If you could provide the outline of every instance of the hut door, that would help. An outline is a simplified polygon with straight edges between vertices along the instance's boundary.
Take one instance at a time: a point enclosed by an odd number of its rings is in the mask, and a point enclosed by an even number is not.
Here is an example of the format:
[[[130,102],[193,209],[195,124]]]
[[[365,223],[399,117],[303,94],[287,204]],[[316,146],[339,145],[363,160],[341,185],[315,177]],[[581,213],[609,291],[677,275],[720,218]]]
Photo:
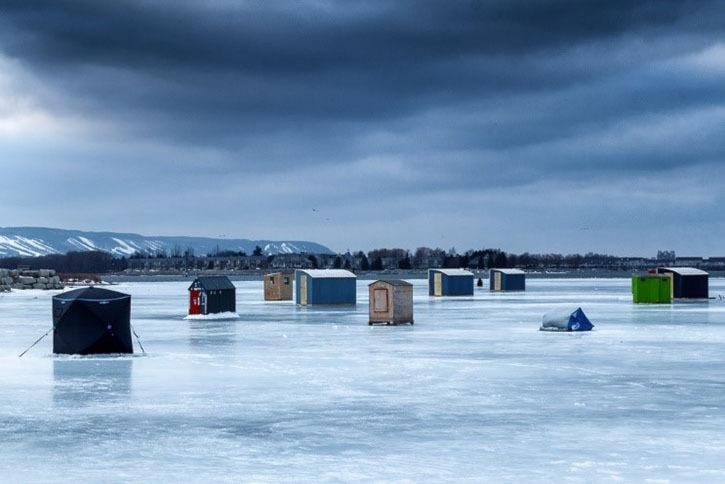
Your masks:
[[[196,314],[201,314],[201,308],[200,297],[201,291],[197,290],[190,291],[190,295],[189,314],[193,315]]]
[[[442,296],[442,274],[438,272],[439,273],[434,273],[434,295],[437,296]]]
[[[302,275],[300,278],[300,304],[302,305],[306,305],[308,304],[307,283],[307,275]]]
[[[674,273],[667,273],[667,275],[670,279],[670,296],[671,300],[675,300],[675,292],[674,294],[675,288],[675,284]]]
[[[374,289],[374,300],[373,304],[374,312],[378,312],[385,313],[389,311],[388,304],[388,289]]]
[[[500,272],[495,272],[494,275],[494,290],[497,291],[501,291],[501,276],[502,276]]]

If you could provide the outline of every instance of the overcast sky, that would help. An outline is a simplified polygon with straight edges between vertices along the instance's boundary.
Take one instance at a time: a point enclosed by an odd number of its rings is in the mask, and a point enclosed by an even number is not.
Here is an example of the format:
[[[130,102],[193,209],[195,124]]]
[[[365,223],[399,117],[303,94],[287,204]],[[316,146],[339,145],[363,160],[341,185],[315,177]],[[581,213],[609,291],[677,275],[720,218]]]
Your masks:
[[[193,235],[314,240],[337,250],[429,246],[466,248],[499,247],[512,251],[603,252],[621,255],[654,255],[657,249],[675,249],[680,254],[725,255],[725,11],[722,1],[526,1],[326,0],[68,1],[3,0],[0,11],[0,226],[25,225],[136,232],[151,235]]]

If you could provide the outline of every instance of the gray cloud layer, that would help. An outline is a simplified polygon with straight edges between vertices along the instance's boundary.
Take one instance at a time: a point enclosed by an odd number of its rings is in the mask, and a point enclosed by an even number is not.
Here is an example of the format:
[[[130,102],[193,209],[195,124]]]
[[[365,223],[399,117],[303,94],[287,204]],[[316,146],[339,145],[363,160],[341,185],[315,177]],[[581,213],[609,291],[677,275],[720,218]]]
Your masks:
[[[0,193],[3,224],[37,224],[166,233],[315,239],[339,249],[384,245],[501,246],[515,250],[604,250],[616,253],[648,254],[660,247],[722,255],[724,187],[718,178],[725,164],[725,11],[719,1],[630,2],[524,1],[461,1],[140,2],[6,1],[0,9],[0,52],[9,71],[5,76],[5,132],[0,133],[6,179],[21,179],[54,192],[66,204],[49,207],[41,201],[23,201],[19,183]],[[48,129],[32,129],[37,111]],[[29,117],[25,130],[10,129]]]

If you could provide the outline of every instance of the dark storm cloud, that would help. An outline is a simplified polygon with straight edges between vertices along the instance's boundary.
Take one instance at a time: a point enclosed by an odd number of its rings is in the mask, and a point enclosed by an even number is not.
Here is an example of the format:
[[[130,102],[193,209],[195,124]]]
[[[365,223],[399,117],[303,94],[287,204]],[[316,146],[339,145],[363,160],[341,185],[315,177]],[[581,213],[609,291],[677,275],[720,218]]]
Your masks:
[[[44,109],[57,116],[73,115],[104,128],[80,147],[64,147],[66,159],[96,174],[110,164],[125,166],[124,185],[108,186],[102,193],[122,197],[121,187],[135,192],[140,200],[162,200],[165,187],[144,185],[145,176],[168,176],[168,193],[185,181],[182,173],[194,169],[205,184],[222,175],[229,186],[207,195],[235,201],[234,184],[251,183],[266,190],[295,192],[299,198],[319,205],[347,203],[363,217],[370,215],[369,193],[411,198],[427,195],[451,198],[453,191],[480,200],[504,186],[533,187],[566,185],[585,179],[594,193],[626,177],[687,176],[687,188],[697,177],[697,168],[718,171],[724,164],[725,143],[720,127],[725,119],[725,12],[720,1],[456,1],[178,1],[8,1],[0,5],[0,52],[17,63],[46,88],[28,91]],[[48,160],[40,147],[12,146],[18,159]],[[82,169],[67,177],[79,188],[86,182]],[[330,188],[326,193],[303,190],[317,183]],[[280,205],[277,212],[286,220],[294,210]],[[699,203],[708,205],[723,195],[719,192]],[[505,218],[518,210],[508,207]]]

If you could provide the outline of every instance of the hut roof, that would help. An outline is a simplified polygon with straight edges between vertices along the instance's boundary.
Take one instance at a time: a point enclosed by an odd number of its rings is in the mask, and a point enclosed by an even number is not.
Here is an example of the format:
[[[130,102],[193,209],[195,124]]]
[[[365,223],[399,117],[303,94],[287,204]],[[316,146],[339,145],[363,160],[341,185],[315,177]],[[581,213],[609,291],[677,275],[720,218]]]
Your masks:
[[[383,279],[372,282],[368,285],[370,286],[379,282],[388,284],[394,286],[411,286],[413,285],[409,282],[404,280],[398,279]]]
[[[193,282],[197,282],[206,290],[235,290],[235,287],[228,277],[224,276],[200,276]],[[194,286],[192,282],[192,284],[189,289]]]
[[[340,269],[308,269],[306,270],[299,270],[302,272],[307,274],[313,278],[356,278],[355,274],[349,271]]]
[[[434,269],[429,269],[432,271],[437,271],[449,276],[473,276],[473,273],[467,270],[463,269],[447,269],[438,268]]]
[[[694,275],[708,275],[707,272],[696,268],[688,267],[662,267],[660,269],[679,274],[683,276]]]
[[[131,297],[129,295],[103,288],[89,287],[72,290],[62,293],[55,296],[54,299],[64,301],[82,300],[83,301],[106,301],[122,299]]]
[[[515,275],[519,275],[524,274],[526,273],[522,270],[513,268],[492,268],[491,271],[495,271],[500,272],[504,274]]]

